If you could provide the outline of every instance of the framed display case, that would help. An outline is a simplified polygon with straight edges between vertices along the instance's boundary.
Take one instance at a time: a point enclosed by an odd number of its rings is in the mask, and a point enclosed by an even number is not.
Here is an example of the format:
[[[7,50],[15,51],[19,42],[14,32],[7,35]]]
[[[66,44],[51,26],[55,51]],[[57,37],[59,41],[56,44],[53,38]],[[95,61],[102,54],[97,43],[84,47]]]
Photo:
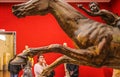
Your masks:
[[[11,58],[13,58],[13,57],[16,53],[16,32],[0,31],[0,70],[5,70],[3,71],[8,70],[8,63]]]

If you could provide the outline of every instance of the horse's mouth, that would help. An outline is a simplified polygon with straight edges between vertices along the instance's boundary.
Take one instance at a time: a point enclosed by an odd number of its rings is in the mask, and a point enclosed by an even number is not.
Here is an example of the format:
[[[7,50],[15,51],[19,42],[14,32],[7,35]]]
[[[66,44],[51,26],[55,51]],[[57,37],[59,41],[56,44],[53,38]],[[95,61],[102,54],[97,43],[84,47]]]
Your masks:
[[[25,13],[18,10],[14,11],[13,14],[19,18],[25,17]]]

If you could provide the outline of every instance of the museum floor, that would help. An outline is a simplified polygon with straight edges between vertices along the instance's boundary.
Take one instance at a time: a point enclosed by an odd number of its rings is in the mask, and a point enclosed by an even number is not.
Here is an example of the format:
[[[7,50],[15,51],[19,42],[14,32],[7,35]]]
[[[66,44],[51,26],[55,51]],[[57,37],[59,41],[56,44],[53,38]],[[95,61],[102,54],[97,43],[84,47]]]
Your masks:
[[[0,77],[10,77],[10,73],[7,71],[0,71]]]

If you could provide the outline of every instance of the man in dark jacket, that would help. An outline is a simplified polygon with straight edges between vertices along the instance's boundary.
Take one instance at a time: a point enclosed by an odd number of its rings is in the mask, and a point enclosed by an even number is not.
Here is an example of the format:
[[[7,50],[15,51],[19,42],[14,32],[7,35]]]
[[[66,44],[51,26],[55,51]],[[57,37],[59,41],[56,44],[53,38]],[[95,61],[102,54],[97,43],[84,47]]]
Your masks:
[[[54,77],[55,75],[55,71],[53,69],[50,73],[50,75],[46,77]]]
[[[8,65],[8,70],[10,73],[10,77],[18,77],[19,72],[22,68],[21,69],[21,65],[14,65],[10,64],[10,63],[15,57],[14,58],[10,60]]]
[[[70,77],[79,77],[79,66],[78,65],[68,64],[67,63],[66,67],[70,75]]]

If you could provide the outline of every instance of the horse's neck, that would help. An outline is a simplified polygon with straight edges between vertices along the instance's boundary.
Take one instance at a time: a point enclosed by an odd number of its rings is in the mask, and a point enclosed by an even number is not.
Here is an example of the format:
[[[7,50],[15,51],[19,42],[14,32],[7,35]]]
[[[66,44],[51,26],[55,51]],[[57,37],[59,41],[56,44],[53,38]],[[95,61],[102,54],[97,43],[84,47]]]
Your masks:
[[[67,33],[72,32],[71,29],[75,29],[78,27],[75,25],[79,24],[77,22],[77,20],[85,18],[87,18],[81,14],[75,9],[67,3],[66,2],[58,1],[57,2],[51,1],[49,7],[50,5],[50,11],[54,16],[63,30]]]

